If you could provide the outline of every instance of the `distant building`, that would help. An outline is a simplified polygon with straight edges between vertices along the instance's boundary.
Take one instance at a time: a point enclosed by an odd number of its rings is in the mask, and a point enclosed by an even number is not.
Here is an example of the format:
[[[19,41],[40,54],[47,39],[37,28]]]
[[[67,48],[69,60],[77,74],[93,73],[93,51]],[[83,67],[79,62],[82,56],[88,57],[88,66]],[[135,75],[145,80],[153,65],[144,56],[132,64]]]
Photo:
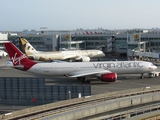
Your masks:
[[[8,41],[8,34],[4,33],[1,33],[0,31],[0,50],[4,50],[4,44],[3,46],[4,42]]]
[[[44,51],[57,51],[63,49],[73,48],[77,48],[77,44],[69,44],[70,43],[81,41],[82,42],[78,44],[78,49],[95,49],[99,47],[101,47],[102,51],[106,53],[107,55],[110,54],[126,56],[127,54],[127,50],[130,49],[135,49],[139,47],[139,44],[131,44],[132,39],[133,40],[141,42],[145,42],[145,49],[149,51],[149,50],[154,51],[160,51],[160,35],[159,31],[152,30],[117,30],[113,31],[109,30],[87,30],[79,29],[81,30],[67,31],[55,31],[47,30],[47,34],[43,34],[39,31],[33,31],[31,32],[36,34],[25,34],[24,30],[22,33],[18,32],[17,36],[13,36],[9,35],[8,38],[9,41],[13,41],[13,43],[17,46],[22,49],[21,43],[20,42],[17,38],[22,36],[26,38],[37,50]],[[140,47],[144,48],[144,44],[141,44]],[[68,43],[68,44],[64,44],[64,43]],[[37,33],[39,33],[41,34],[37,34]]]

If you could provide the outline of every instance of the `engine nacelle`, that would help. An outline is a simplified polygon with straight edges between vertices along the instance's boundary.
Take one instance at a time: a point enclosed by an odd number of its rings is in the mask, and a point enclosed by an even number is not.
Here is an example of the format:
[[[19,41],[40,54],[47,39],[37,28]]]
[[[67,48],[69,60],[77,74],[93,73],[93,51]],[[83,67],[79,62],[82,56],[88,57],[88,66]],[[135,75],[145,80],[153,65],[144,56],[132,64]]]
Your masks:
[[[100,81],[107,82],[115,82],[117,79],[117,74],[115,73],[108,73],[101,75],[100,79],[102,80]]]
[[[83,57],[79,60],[82,62],[89,62],[90,60],[90,58],[88,57]]]

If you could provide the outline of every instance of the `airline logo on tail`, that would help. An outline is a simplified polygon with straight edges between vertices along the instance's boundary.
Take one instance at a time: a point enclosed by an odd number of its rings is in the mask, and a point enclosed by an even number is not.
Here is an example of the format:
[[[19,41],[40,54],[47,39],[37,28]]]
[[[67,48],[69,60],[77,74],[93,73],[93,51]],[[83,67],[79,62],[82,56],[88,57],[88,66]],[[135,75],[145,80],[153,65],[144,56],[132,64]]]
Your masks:
[[[28,43],[26,43],[23,45],[26,51],[27,49],[29,51],[30,50],[34,50],[32,51],[36,50]]]
[[[22,65],[21,64],[21,60],[22,60],[27,57],[24,55],[24,54],[19,57],[17,57],[17,53],[15,53],[14,57],[11,57],[11,59],[14,65]],[[19,64],[17,64],[17,63],[18,63]]]
[[[30,52],[36,52],[36,51],[32,45],[24,38],[20,38],[20,40],[23,46],[26,53],[26,54],[30,54]]]
[[[30,69],[32,66],[36,64],[36,62],[32,61],[26,57],[26,55],[21,52],[13,43],[9,42],[8,43],[4,43],[5,48],[6,46],[6,50],[7,50],[10,57],[10,59],[15,67],[17,68],[17,67],[21,69],[26,70]]]

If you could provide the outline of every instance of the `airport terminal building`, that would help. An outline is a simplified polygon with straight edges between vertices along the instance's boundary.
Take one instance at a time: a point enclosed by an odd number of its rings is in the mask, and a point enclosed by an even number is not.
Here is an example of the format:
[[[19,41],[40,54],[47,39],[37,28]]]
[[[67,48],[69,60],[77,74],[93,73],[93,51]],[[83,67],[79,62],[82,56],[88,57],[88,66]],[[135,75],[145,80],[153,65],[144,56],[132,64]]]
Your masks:
[[[28,40],[37,50],[44,51],[56,51],[60,50],[77,49],[96,49],[100,48],[107,55],[111,55],[109,54],[120,56],[127,56],[127,52],[129,48],[130,50],[137,49],[143,49],[143,51],[151,51],[159,52],[160,50],[160,36],[159,32],[150,32],[142,30],[137,32],[133,31],[129,31],[106,33],[92,33],[90,32],[86,34],[78,34],[77,32],[69,31],[60,31],[56,32],[54,31],[46,34],[42,33],[43,34],[25,34],[19,33],[16,35],[9,35],[8,33],[8,40],[11,41],[17,46],[21,49],[22,49],[22,47],[20,42],[18,38],[22,36]]]

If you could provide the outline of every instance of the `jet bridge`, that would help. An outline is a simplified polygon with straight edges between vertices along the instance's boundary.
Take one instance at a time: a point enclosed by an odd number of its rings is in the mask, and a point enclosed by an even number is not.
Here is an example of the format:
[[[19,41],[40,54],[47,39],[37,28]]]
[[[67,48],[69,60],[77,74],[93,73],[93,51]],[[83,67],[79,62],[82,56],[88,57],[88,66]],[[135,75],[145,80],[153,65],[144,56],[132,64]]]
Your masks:
[[[154,59],[155,61],[155,58],[158,62],[160,58],[160,53],[152,52],[146,52],[147,49],[146,44],[147,43],[149,42],[147,41],[141,41],[141,33],[139,32],[140,33],[130,34],[128,35],[127,33],[127,40],[128,48],[127,52],[128,60],[137,60],[137,59],[141,60],[145,60],[149,61]]]
[[[148,52],[146,52],[134,51],[134,56],[148,57],[151,58],[160,59],[160,53]]]
[[[133,58],[133,59],[138,58],[142,60],[145,60],[156,59],[158,62],[160,58],[160,53],[152,52],[143,52],[136,50],[137,51],[132,50],[128,50],[128,57]]]

